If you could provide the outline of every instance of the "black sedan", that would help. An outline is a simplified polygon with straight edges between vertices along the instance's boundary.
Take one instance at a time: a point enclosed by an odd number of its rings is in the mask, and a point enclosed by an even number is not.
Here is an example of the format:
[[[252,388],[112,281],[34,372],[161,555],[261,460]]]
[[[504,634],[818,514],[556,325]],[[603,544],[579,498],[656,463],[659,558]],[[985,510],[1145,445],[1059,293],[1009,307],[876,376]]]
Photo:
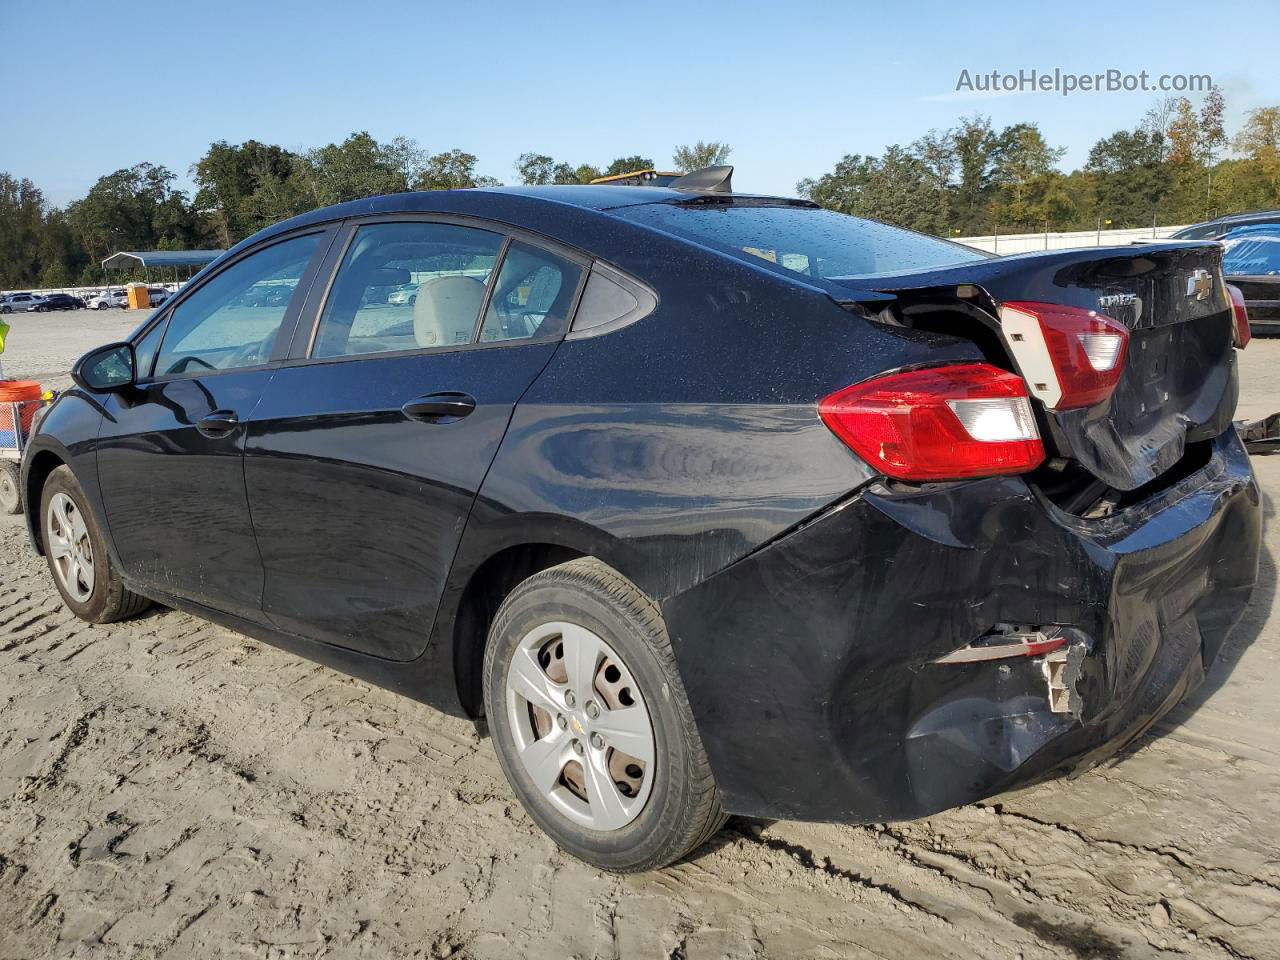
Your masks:
[[[685,187],[561,186],[402,194],[319,210],[264,230],[219,258],[125,341],[88,353],[28,447],[21,478],[31,535],[68,607],[92,623],[122,619],[158,600],[461,715],[486,719],[502,767],[531,817],[571,854],[614,871],[653,869],[698,848],[731,814],[860,822],[915,818],[1090,763],[1135,737],[1197,684],[1245,607],[1255,580],[1262,510],[1248,458],[1233,427],[1238,330],[1215,243],[1179,243],[991,258],[971,249],[791,200]],[[414,298],[379,295],[412,284]]]
[[[46,296],[38,303],[27,308],[29,312],[49,312],[82,309],[85,305],[81,299],[68,294],[54,293]]]

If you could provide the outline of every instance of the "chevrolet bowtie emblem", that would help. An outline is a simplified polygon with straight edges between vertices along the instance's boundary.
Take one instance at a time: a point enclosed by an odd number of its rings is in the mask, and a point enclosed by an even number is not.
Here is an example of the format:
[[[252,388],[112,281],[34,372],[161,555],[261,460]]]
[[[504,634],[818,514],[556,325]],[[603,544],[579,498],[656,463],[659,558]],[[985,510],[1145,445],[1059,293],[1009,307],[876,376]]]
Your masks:
[[[1211,294],[1213,287],[1213,277],[1206,269],[1198,268],[1189,274],[1187,281],[1186,296],[1193,296],[1198,300],[1207,300]]]

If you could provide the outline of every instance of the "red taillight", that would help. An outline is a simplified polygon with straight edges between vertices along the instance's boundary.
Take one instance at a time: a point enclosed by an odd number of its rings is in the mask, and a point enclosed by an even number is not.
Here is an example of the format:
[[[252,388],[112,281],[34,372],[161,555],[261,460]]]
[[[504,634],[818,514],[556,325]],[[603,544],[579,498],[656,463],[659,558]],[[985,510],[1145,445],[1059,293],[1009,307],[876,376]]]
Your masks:
[[[986,363],[923,369],[878,377],[833,393],[819,403],[819,412],[826,425],[872,467],[890,477],[913,481],[940,481],[1022,473],[1037,467],[1045,458],[1023,379]]]
[[[1018,366],[1030,385],[1031,393],[1052,409],[1066,409],[1091,406],[1108,398],[1121,378],[1129,335],[1128,328],[1109,317],[1090,310],[1045,303],[1012,302],[1003,304],[1000,314],[1003,333]]]
[[[1249,323],[1246,302],[1242,291],[1236,286],[1227,284],[1226,288],[1229,294],[1232,304],[1235,327],[1234,344],[1237,348],[1243,348],[1251,341],[1251,329]]]

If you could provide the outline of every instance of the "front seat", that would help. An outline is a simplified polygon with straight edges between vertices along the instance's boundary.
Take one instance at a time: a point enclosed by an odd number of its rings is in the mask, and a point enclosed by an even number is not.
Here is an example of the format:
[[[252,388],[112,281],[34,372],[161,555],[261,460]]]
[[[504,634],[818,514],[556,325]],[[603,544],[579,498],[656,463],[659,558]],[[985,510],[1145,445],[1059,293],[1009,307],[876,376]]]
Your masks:
[[[419,347],[431,347],[470,343],[485,293],[485,285],[475,277],[459,276],[443,276],[429,279],[418,287],[414,308],[414,334]]]

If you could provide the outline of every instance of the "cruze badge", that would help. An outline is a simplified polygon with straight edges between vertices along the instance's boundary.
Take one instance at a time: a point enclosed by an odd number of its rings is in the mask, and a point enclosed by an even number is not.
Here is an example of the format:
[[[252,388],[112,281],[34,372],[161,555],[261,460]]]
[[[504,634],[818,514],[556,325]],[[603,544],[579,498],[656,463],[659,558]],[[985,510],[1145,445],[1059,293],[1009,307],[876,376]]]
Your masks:
[[[1098,298],[1098,304],[1102,309],[1133,305],[1138,299],[1137,295],[1132,293],[1120,293],[1104,295]]]

